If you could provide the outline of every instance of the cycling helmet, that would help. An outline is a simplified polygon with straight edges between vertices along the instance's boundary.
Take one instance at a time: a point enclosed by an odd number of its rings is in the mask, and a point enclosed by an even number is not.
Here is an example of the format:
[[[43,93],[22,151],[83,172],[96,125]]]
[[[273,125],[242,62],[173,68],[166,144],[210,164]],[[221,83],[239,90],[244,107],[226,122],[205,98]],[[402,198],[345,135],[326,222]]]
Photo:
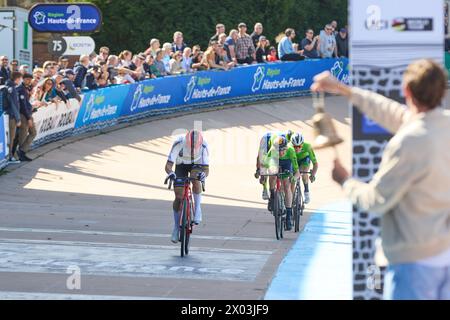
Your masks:
[[[201,132],[196,130],[192,130],[187,133],[185,140],[186,140],[186,147],[190,149],[191,150],[191,154],[197,154],[200,150],[203,143],[203,137]]]
[[[275,146],[278,147],[279,150],[283,150],[287,148],[288,141],[287,141],[286,137],[282,136],[278,136],[275,142]]]
[[[304,142],[304,138],[302,134],[298,133],[297,133],[292,136],[291,141],[292,145],[296,147],[299,146],[301,146]]]

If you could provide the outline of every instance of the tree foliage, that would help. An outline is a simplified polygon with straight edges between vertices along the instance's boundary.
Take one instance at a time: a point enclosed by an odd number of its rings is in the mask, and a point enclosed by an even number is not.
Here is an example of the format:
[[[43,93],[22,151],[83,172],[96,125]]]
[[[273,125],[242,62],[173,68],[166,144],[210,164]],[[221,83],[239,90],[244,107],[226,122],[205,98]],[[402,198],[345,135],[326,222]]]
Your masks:
[[[163,43],[172,41],[174,31],[183,31],[185,42],[189,45],[199,44],[205,49],[209,39],[215,32],[215,26],[218,22],[225,24],[227,33],[241,22],[246,22],[250,34],[256,21],[264,24],[264,33],[274,45],[275,37],[289,27],[296,29],[297,33],[296,42],[300,42],[307,28],[312,28],[318,33],[325,24],[337,19],[340,27],[347,24],[347,0],[223,0],[219,1],[205,0],[89,0],[101,9],[103,16],[103,26],[100,31],[92,35],[96,41],[97,47],[105,45],[111,48],[114,53],[126,49],[136,52],[145,50],[152,38],[158,38]]]

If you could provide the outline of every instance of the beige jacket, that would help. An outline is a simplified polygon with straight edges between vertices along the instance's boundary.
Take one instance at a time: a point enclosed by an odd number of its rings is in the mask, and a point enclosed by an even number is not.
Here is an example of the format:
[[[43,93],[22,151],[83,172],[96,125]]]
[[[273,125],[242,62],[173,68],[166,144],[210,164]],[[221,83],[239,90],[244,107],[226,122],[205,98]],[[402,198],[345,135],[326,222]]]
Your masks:
[[[384,253],[391,264],[414,262],[434,256],[450,248],[450,112],[439,108],[429,112],[415,115],[408,111],[406,106],[372,92],[354,88],[352,92],[351,101],[359,110],[380,124],[395,135],[386,147],[379,170],[371,182],[367,184],[354,179],[348,179],[344,184],[344,191],[357,206],[363,210],[381,215],[381,229]]]

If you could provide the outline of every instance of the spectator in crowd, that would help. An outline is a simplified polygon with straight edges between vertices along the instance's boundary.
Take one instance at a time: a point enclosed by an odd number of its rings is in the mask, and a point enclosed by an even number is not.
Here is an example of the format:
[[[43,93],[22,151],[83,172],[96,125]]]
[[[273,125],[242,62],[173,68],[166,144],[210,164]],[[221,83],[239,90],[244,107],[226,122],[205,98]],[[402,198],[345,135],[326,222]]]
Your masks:
[[[11,72],[8,66],[9,62],[8,57],[6,56],[0,56],[0,85],[5,85],[6,81],[10,79],[11,77]]]
[[[228,70],[228,67],[217,64],[216,57],[216,53],[218,49],[218,45],[217,41],[211,41],[209,46],[205,53],[203,58],[204,62],[204,64],[208,66],[208,69],[217,69]]]
[[[58,62],[59,70],[64,70],[69,69],[69,60],[67,56],[62,56],[58,58]]]
[[[319,50],[319,54],[321,58],[332,58],[332,57],[337,55],[337,51],[336,40],[335,36],[333,34],[333,30],[332,26],[329,24],[325,26],[324,32],[321,33],[320,39]]]
[[[172,46],[172,50],[174,53],[178,51],[183,52],[184,50],[187,46],[184,42],[183,39],[183,33],[179,31],[178,31],[174,33]]]
[[[119,66],[127,68],[129,67],[132,61],[132,56],[133,58],[132,52],[128,50],[125,50],[121,52],[118,57],[119,59]]]
[[[239,33],[236,29],[232,29],[224,44],[224,48],[226,51],[229,59],[234,62],[237,63],[236,50],[236,42],[238,38]]]
[[[163,46],[163,51],[164,53],[163,58],[162,62],[163,61],[166,71],[166,72],[169,76],[170,72],[170,62],[172,54],[172,45],[169,43],[164,43]]]
[[[187,72],[186,71],[182,66],[182,55],[181,51],[175,51],[177,52],[173,53],[172,58],[169,63],[170,67],[170,74],[173,75],[177,75],[183,73]]]
[[[227,53],[224,48],[223,46],[219,45],[217,46],[216,55],[216,63],[226,68],[226,69],[230,69],[236,66],[236,63],[228,58]]]
[[[86,77],[88,70],[90,62],[89,57],[88,55],[81,55],[79,61],[79,63],[75,65],[74,71],[75,73],[75,77],[74,84],[76,88],[80,89],[85,87]]]
[[[347,59],[349,54],[348,43],[348,39],[347,30],[344,28],[343,27],[337,35],[336,35],[337,55],[339,57],[347,57]]]
[[[252,38],[246,33],[247,27],[245,23],[241,23],[238,25],[239,33],[238,37],[236,41],[236,52],[237,62],[240,64],[252,64],[256,62],[256,51],[253,42]]]
[[[44,72],[45,71],[41,68],[35,68],[33,71],[33,77],[32,84],[33,88],[36,87],[41,80],[43,76]]]
[[[165,53],[163,49],[158,49],[156,58],[154,62],[154,64],[158,72],[157,74],[159,74],[159,77],[167,76],[168,74],[168,72],[166,70],[165,65],[163,60]]]
[[[57,67],[57,63],[54,61],[45,61],[43,65],[44,73],[43,77],[53,77],[58,71]]]
[[[109,78],[108,79],[110,84],[115,84],[115,78],[118,74],[117,69],[119,66],[119,60],[117,56],[115,55],[111,55],[108,57],[107,64],[107,69],[109,76]]]
[[[224,45],[227,38],[227,35],[224,33],[223,33],[219,35],[218,40],[218,44],[222,46]]]
[[[268,50],[268,42],[265,36],[261,36],[257,44],[256,51],[256,61],[259,63],[265,63],[267,58]]]
[[[17,59],[13,59],[12,61],[11,59],[10,66],[10,71],[13,72],[18,72],[19,70],[19,63]]]
[[[73,82],[75,78],[75,74],[72,69],[68,69],[61,72],[62,76],[60,80],[59,76],[56,80],[56,84],[57,86],[60,82],[64,87],[63,91],[67,99],[75,99],[81,102],[81,98],[76,89]]]
[[[253,41],[253,43],[255,47],[256,48],[261,37],[263,32],[263,25],[260,23],[256,23],[254,27],[254,30],[252,34],[250,35]]]
[[[117,75],[115,80],[116,84],[131,84],[135,83],[135,81],[131,76],[129,73],[131,71],[128,69],[123,67],[119,67],[117,71],[118,71],[118,75]]]
[[[193,57],[192,65],[192,69],[193,69],[196,71],[201,71],[208,70],[209,68],[209,66],[207,62],[204,58],[204,52],[200,51],[199,51],[196,56]]]
[[[146,78],[155,78],[160,77],[159,71],[157,69],[154,64],[154,60],[155,60],[152,54],[148,54],[150,55],[147,55],[146,60],[143,66]]]
[[[19,68],[19,72],[23,75],[29,73],[29,66],[27,65],[21,65]]]
[[[267,57],[267,61],[270,62],[274,62],[278,61],[277,52],[276,48],[272,46],[272,47],[269,48]]]
[[[302,50],[303,48],[303,55],[308,58],[315,59],[319,58],[319,54],[317,50],[318,47],[320,42],[320,36],[318,36],[318,35],[314,37],[314,32],[312,29],[308,29],[306,33],[306,37],[302,40],[301,45]]]
[[[280,42],[278,46],[278,54],[281,61],[299,61],[304,59],[304,56],[294,50],[294,47],[292,41],[295,38],[296,34],[294,29],[290,28],[289,28],[285,30],[285,35]]]
[[[141,81],[145,79],[145,74],[144,65],[146,58],[145,54],[144,53],[140,53],[134,57],[132,62],[129,68],[131,70],[130,74],[136,82],[137,81]]]
[[[191,48],[187,47],[186,47],[183,52],[182,59],[182,69],[187,70],[185,71],[189,73],[194,71],[193,70],[191,67],[192,63],[192,52]]]
[[[11,73],[11,77],[6,81],[6,88],[7,92],[6,96],[6,106],[4,106],[4,111],[9,117],[9,164],[16,164],[21,162],[14,154],[13,149],[16,132],[16,128],[21,128],[20,106],[19,95],[17,88],[22,82],[22,73],[15,71]]]
[[[18,144],[19,147],[17,153],[19,160],[28,162],[33,160],[26,155],[29,150],[32,142],[36,136],[37,132],[34,124],[32,115],[33,111],[32,106],[30,102],[30,89],[33,78],[33,75],[27,73],[23,75],[23,81],[17,88],[17,92],[19,97],[20,115],[20,119],[21,125],[19,129],[19,133],[15,140],[15,144],[12,149],[16,150]],[[13,150],[13,155],[15,152]]]
[[[56,102],[54,99],[55,98],[53,90],[54,86],[54,81],[50,78],[44,78],[42,84],[37,86],[32,98],[32,105],[37,108],[44,107],[51,103]]]
[[[157,49],[158,51],[160,48],[160,42],[159,40],[154,38],[155,39],[151,39],[149,48],[145,51],[146,56],[151,54],[154,57],[152,58],[156,58]]]
[[[53,90],[52,95],[57,102],[63,101],[66,105],[67,107],[68,101],[68,97],[67,97],[65,92],[66,90],[65,85],[61,83],[63,79],[63,74],[59,73],[52,78],[54,82]]]
[[[210,38],[210,42],[213,41],[218,41],[219,39],[219,35],[223,33],[225,33],[225,26],[222,24],[220,23],[216,25],[216,34]]]
[[[91,68],[88,71],[86,75],[86,81],[85,88],[87,88],[89,90],[97,89],[99,86],[97,81],[98,79],[101,75],[100,70],[100,66],[98,65],[96,65]]]
[[[110,49],[108,47],[104,46],[99,49],[99,54],[98,59],[100,59],[102,61],[107,62],[110,53]]]

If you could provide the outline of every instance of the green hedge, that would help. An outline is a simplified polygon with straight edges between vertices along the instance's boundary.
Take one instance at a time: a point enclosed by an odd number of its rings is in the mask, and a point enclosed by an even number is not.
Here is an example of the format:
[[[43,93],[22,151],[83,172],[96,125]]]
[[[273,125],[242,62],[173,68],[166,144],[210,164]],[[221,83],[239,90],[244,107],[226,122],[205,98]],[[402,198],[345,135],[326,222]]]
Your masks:
[[[183,32],[185,40],[188,45],[200,44],[204,48],[207,44],[209,39],[215,32],[215,24],[220,22],[225,24],[227,33],[240,22],[245,22],[249,28],[249,33],[253,32],[253,27],[256,22],[261,22],[264,26],[264,33],[274,45],[274,38],[288,27],[296,28],[298,36],[294,41],[299,42],[303,38],[305,29],[312,27],[317,32],[327,23],[333,20],[337,20],[340,27],[347,24],[347,0],[215,0],[126,0],[89,0],[94,3],[102,10],[104,24],[100,32],[92,35],[96,41],[98,47],[104,45],[109,46],[114,53],[128,48],[134,52],[143,51],[147,46],[151,38],[158,38],[162,42],[172,42],[173,33],[178,30]]]

